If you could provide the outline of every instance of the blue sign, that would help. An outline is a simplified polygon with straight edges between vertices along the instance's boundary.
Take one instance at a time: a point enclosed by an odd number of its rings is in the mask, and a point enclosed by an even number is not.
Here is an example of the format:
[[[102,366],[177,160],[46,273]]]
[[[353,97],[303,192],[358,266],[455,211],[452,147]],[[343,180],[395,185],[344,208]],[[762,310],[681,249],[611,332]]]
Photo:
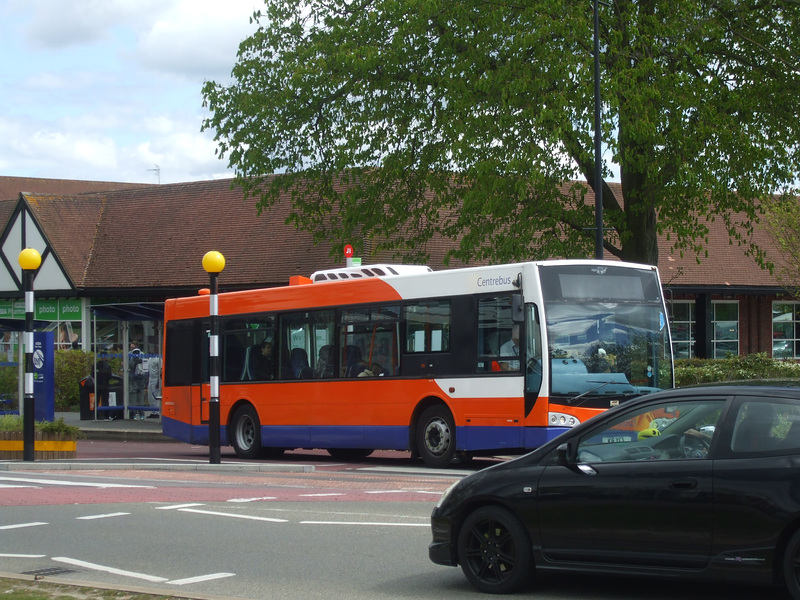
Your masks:
[[[34,413],[36,421],[55,421],[55,400],[54,365],[55,361],[54,342],[54,334],[51,330],[46,332],[34,332],[33,371],[35,407]]]

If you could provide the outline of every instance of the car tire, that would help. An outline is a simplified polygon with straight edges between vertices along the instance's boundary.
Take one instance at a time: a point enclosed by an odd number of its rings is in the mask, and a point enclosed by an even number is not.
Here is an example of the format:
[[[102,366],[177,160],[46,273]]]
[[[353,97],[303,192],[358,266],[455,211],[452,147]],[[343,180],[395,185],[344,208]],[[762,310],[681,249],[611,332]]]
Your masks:
[[[256,410],[250,405],[246,405],[238,409],[235,413],[232,421],[231,432],[231,443],[236,453],[237,457],[245,459],[256,459],[261,457],[263,453],[261,442],[261,430],[260,423]]]
[[[800,529],[793,534],[788,543],[784,552],[782,562],[784,582],[790,596],[794,600],[800,600]]]
[[[483,593],[502,594],[513,593],[529,583],[534,569],[530,539],[526,530],[518,518],[508,510],[497,506],[485,506],[474,511],[466,518],[459,531],[457,546],[458,561],[466,577],[475,588]]]
[[[456,446],[454,419],[447,407],[440,405],[434,405],[424,411],[417,424],[416,433],[417,449],[422,459],[428,467],[435,468],[447,467],[455,456]]]

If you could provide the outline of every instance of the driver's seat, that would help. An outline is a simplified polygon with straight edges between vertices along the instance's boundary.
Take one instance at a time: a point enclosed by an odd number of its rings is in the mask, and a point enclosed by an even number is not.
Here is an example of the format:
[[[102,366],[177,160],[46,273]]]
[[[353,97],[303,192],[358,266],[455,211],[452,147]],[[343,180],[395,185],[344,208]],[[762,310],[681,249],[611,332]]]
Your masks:
[[[775,409],[772,404],[750,403],[747,407],[747,413],[743,420],[736,426],[731,447],[734,452],[746,453],[772,450],[774,438],[770,435],[775,419]]]

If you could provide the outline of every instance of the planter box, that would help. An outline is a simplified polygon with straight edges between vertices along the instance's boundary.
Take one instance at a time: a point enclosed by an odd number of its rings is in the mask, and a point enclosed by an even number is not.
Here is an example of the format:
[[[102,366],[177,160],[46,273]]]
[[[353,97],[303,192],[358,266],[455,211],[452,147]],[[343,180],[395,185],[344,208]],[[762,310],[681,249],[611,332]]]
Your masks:
[[[76,458],[76,439],[59,434],[35,432],[34,460],[61,459]],[[24,447],[23,433],[3,431],[0,434],[0,460],[22,460]]]

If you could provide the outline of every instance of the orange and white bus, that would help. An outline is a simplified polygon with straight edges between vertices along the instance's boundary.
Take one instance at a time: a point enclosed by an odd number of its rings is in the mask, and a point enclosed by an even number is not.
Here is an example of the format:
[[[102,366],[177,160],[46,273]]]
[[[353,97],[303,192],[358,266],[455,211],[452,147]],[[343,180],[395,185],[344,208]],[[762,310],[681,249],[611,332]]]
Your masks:
[[[427,267],[378,265],[320,271],[307,278],[295,277],[287,287],[219,293],[220,440],[244,459],[278,455],[288,448],[323,448],[336,457],[366,456],[375,449],[405,450],[437,468],[473,454],[512,454],[537,447],[554,436],[627,398],[674,385],[669,325],[657,268],[618,262],[565,260],[521,263],[434,272]],[[163,433],[192,444],[209,444],[209,297],[197,296],[166,301],[162,409]]]

